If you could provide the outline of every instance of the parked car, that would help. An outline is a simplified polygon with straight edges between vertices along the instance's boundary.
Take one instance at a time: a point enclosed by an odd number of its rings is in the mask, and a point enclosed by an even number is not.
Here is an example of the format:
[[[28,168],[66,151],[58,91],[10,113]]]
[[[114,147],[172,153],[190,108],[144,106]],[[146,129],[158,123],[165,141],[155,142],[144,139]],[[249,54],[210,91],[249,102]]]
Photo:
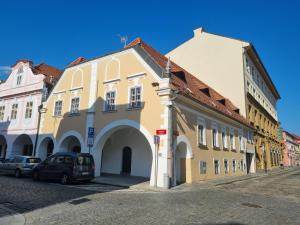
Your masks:
[[[10,158],[6,159],[1,163],[0,164],[0,171],[3,173],[7,174],[11,174],[15,175],[15,177],[19,178],[23,175],[31,175],[33,168],[39,164],[42,160],[39,158],[38,158],[31,156],[27,156],[15,155],[17,156],[13,156]]]
[[[36,167],[33,172],[33,179],[36,180],[59,180],[63,184],[67,184],[74,181],[87,181],[85,182],[91,181],[94,177],[94,171],[95,169],[93,156],[91,154],[87,153],[63,152],[57,153],[50,156]]]

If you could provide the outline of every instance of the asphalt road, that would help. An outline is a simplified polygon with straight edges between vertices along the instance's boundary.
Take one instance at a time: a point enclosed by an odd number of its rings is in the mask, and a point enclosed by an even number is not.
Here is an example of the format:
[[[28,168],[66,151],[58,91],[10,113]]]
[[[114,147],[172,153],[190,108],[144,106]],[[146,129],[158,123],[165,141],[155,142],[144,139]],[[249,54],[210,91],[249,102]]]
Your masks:
[[[82,224],[86,225],[93,224],[211,224],[222,225],[229,224],[241,225],[245,224],[300,225],[300,168],[289,172],[275,175],[265,176],[237,182],[219,185],[194,184],[184,186],[167,191],[145,191],[122,189],[118,187],[96,184],[76,184],[69,186],[64,186],[55,183],[39,182],[34,182],[30,179],[18,179],[6,176],[0,176],[0,206],[4,204],[11,209],[23,215],[27,224],[68,224],[73,225]],[[0,225],[2,216],[0,212]]]

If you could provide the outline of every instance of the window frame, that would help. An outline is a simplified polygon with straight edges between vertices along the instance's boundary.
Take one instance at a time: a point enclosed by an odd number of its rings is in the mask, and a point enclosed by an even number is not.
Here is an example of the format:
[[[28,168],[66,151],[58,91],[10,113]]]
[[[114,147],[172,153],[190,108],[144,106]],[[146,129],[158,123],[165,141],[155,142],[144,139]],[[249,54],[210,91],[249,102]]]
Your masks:
[[[54,103],[53,116],[57,117],[62,116],[63,102],[63,100],[59,99],[61,100],[58,100],[54,101]],[[56,113],[56,104],[59,102],[61,102],[60,114]]]
[[[214,171],[214,175],[220,175],[221,171],[220,164],[220,160],[216,159],[213,159]],[[216,171],[216,164],[215,164],[217,161],[217,167],[218,165],[217,170],[217,174]]]
[[[31,119],[32,118],[33,110],[33,101],[28,101],[26,102],[25,113],[25,119]],[[31,103],[31,106],[28,106],[29,103]],[[28,116],[29,115],[31,116]]]
[[[228,159],[224,159],[223,161],[224,165],[224,174],[229,174],[230,169],[229,160]],[[227,166],[226,168],[225,162],[227,162]]]
[[[206,138],[207,140],[206,133],[206,126],[205,119],[201,118],[197,118],[197,145],[200,146],[207,146],[207,142]],[[202,137],[203,141],[201,142],[200,143],[199,130],[199,126],[202,126],[203,128],[202,133]]]
[[[105,94],[104,109],[105,112],[112,112],[116,111],[116,101],[117,91],[115,90],[108,90],[110,91],[106,91]],[[108,98],[107,100],[107,96],[110,92],[110,94],[113,93],[114,93],[114,97],[113,101],[114,99],[113,109],[109,109],[108,106],[113,104],[107,104]],[[111,99],[111,94],[110,96],[110,101]]]
[[[207,162],[204,160],[200,160],[199,163],[199,171],[200,175],[204,175],[207,174]],[[206,169],[203,169],[204,168]]]
[[[236,150],[235,135],[234,129],[232,128],[231,128],[229,133],[230,147],[231,150]],[[231,140],[231,135],[233,137]],[[232,143],[231,141],[232,139]]]
[[[128,109],[141,109],[142,107],[142,101],[143,97],[142,94],[143,90],[142,85],[136,85],[129,87],[129,93],[128,98],[129,96],[128,103]],[[132,90],[135,89],[135,97],[135,101],[133,102],[137,102],[136,98],[137,94],[136,95],[137,91],[136,90],[138,88],[140,89],[139,100],[139,105],[134,105],[133,107],[132,102]]]
[[[4,121],[5,113],[5,109],[6,109],[5,105],[1,105],[0,108],[0,121]]]
[[[216,123],[212,123],[211,127],[212,141],[212,147],[215,148],[219,148],[219,134],[218,125]],[[217,132],[214,132],[215,131]]]
[[[17,119],[18,111],[18,103],[13,103],[11,107],[11,113],[10,120],[16,120]],[[13,107],[16,106],[15,108]]]
[[[221,130],[221,137],[222,145],[223,149],[228,149],[228,138],[227,135],[228,137],[227,133],[227,129],[224,127],[222,127]],[[223,139],[223,132],[225,135]]]
[[[80,106],[80,97],[78,96],[73,96],[71,99],[70,104],[70,108],[69,112],[71,115],[75,115],[80,113],[80,108],[79,110]],[[73,111],[72,106],[73,108],[73,100],[76,100],[74,99],[78,99],[78,106],[76,111]]]

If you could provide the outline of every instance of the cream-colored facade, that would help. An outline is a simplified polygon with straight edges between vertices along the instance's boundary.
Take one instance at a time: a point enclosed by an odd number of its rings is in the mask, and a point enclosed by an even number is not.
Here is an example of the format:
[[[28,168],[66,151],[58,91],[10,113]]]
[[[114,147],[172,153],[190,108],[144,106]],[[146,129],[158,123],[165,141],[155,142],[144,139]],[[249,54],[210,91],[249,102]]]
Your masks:
[[[248,42],[213,34],[206,32],[201,28],[194,30],[194,37],[180,45],[166,55],[173,61],[187,70],[231,100],[239,109],[241,114],[256,128],[255,136],[256,148],[257,168],[266,170],[274,167],[278,167],[282,159],[282,143],[277,139],[278,121],[276,102],[280,97],[273,83],[252,44]]]
[[[140,42],[118,52],[71,66],[65,70],[43,107],[40,128],[40,137],[38,143],[38,156],[45,158],[49,153],[48,144],[53,141],[54,147],[53,152],[70,151],[90,152],[94,156],[96,177],[106,173],[113,174],[127,174],[149,178],[151,185],[156,185],[160,187],[169,187],[171,178],[173,184],[180,182],[191,182],[199,180],[215,178],[227,175],[238,175],[246,173],[246,149],[254,151],[252,142],[246,140],[246,134],[252,131],[251,126],[234,119],[181,96],[180,92],[172,89],[170,76],[164,76],[165,68],[160,65],[159,57],[165,57],[156,52],[152,55],[142,47]],[[222,145],[221,134],[224,127],[229,144],[229,138],[231,130],[234,137],[235,149],[224,150]],[[205,134],[206,146],[202,150],[198,142],[199,133],[197,129],[198,123],[203,118],[205,122]],[[218,147],[214,149],[210,146],[212,141],[210,135],[212,121],[217,128]],[[166,130],[166,134],[160,136],[159,144],[155,144],[154,137],[159,129]],[[202,173],[199,166],[200,161],[206,161],[206,173]],[[94,128],[94,138],[88,138],[88,128]],[[224,173],[224,160],[228,160],[228,173]],[[214,160],[219,160],[218,169],[215,175]],[[243,146],[240,150],[239,139]],[[93,141],[93,147],[87,145]]]

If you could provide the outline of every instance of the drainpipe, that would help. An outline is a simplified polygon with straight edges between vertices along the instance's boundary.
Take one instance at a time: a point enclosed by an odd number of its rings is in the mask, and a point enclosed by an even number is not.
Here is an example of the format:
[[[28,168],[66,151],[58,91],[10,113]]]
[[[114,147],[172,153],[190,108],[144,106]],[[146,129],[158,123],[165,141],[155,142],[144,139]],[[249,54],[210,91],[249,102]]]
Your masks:
[[[38,108],[38,112],[39,114],[38,119],[38,123],[36,136],[34,148],[33,153],[33,154],[31,155],[36,156],[36,150],[38,141],[40,126],[41,114],[41,110],[43,106],[42,103]]]

